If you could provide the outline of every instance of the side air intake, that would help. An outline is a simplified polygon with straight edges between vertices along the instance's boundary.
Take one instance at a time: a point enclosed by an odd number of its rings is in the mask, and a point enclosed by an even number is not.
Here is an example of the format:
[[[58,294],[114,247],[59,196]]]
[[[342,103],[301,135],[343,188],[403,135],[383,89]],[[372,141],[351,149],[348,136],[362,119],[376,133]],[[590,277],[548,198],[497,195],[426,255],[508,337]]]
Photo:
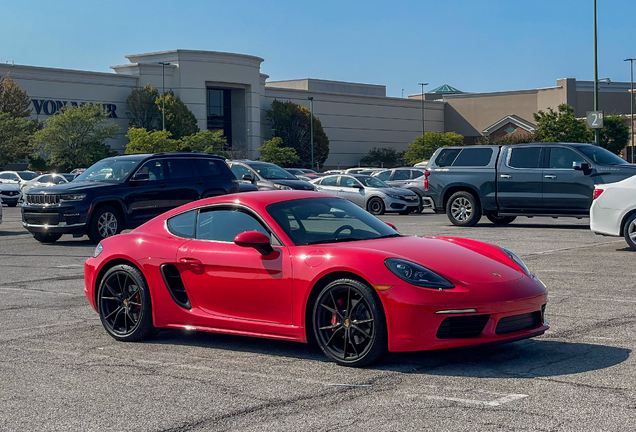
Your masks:
[[[186,291],[178,269],[173,264],[165,264],[161,266],[161,272],[166,286],[174,301],[180,306],[186,309],[191,309],[191,304]]]

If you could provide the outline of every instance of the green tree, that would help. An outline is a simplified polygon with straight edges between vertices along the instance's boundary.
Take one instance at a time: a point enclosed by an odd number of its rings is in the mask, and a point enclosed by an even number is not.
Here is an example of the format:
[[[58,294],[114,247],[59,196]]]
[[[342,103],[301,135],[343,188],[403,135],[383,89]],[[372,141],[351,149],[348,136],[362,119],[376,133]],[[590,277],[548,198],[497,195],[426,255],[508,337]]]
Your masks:
[[[294,148],[299,158],[299,165],[307,168],[311,168],[311,114],[309,109],[290,101],[284,102],[274,100],[271,105],[271,109],[266,111],[265,117],[271,125],[273,137],[280,137],[282,140],[282,147]],[[323,129],[321,122],[317,117],[313,116],[314,147],[314,163],[319,166],[323,166],[329,154],[329,140]]]
[[[165,102],[165,118],[166,128],[176,140],[199,132],[196,118],[193,114],[178,96],[175,96],[174,92],[171,90],[166,93]],[[163,95],[160,95],[156,98],[155,103],[161,115],[163,108]]]
[[[463,136],[459,134],[452,132],[443,133],[439,132],[426,132],[425,134],[417,137],[407,148],[404,154],[404,162],[408,165],[413,165],[419,162],[429,159],[438,148],[450,146],[463,146]]]
[[[391,168],[394,167],[402,166],[403,164],[404,151],[398,152],[394,147],[375,147],[368,151],[370,152],[359,161],[362,166]]]
[[[118,126],[114,124],[108,124],[107,115],[100,104],[77,107],[63,107],[61,113],[45,120],[45,128],[35,133],[33,143],[37,146],[39,154],[49,156],[49,164],[62,170],[68,171],[78,167],[87,167],[99,160],[116,154],[105,141],[116,137]]]
[[[619,155],[628,143],[630,138],[630,129],[628,124],[622,116],[614,114],[604,116],[604,127],[600,131],[599,139],[600,141],[599,145],[615,154]]]
[[[282,167],[291,166],[298,163],[300,159],[295,149],[288,147],[282,147],[283,141],[281,137],[275,137],[270,140],[264,141],[263,145],[257,149],[261,154],[260,160],[263,161],[273,163]]]
[[[227,147],[227,138],[223,135],[223,131],[220,130],[213,132],[205,130],[182,138],[179,147],[179,151],[188,152],[193,152],[212,153],[226,157],[229,157],[229,152],[225,150]]]
[[[529,143],[538,142],[539,140],[537,133],[521,133],[519,134],[508,134],[503,136],[497,137],[487,136],[489,137],[481,137],[476,140],[475,145],[511,145],[523,143]]]
[[[143,128],[139,128],[131,127],[126,135],[130,142],[126,145],[125,152],[127,154],[140,154],[166,152],[174,152],[178,151],[182,141],[172,139],[170,131],[148,131]]]
[[[541,110],[533,114],[538,129],[537,136],[540,142],[561,142],[590,143],[593,139],[593,132],[589,129],[587,129],[585,120],[577,119],[574,114],[574,109],[570,106],[566,104],[560,104],[555,112],[551,107],[545,112]]]
[[[156,101],[159,97],[159,92],[148,84],[142,88],[132,90],[126,101],[126,113],[129,119],[129,127],[145,128],[147,130],[156,130],[161,128],[161,110],[156,106]]]

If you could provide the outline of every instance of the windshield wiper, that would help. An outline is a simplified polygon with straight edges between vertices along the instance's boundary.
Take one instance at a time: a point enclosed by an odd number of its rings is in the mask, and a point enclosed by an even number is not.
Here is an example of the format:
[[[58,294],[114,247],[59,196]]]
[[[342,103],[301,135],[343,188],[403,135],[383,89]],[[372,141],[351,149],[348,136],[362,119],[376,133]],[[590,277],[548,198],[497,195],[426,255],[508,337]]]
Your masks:
[[[337,239],[317,240],[306,243],[306,245],[323,244],[331,243],[344,242],[355,241],[362,240],[364,239],[359,239],[350,237],[346,237],[348,238]]]
[[[396,237],[402,237],[402,234],[398,233],[393,233],[391,234],[384,235],[382,236],[374,238],[376,239],[380,239]]]

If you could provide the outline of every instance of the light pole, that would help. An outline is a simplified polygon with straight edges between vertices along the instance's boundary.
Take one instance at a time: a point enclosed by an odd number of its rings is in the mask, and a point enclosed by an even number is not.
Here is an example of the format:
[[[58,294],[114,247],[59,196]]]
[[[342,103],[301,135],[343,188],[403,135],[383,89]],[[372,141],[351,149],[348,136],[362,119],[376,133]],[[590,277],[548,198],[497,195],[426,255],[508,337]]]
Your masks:
[[[597,55],[597,15],[596,0],[594,0],[594,14],[593,12],[594,20],[593,45],[594,45],[593,51],[594,55],[594,111],[598,111],[598,78]],[[598,146],[600,139],[600,132],[598,128],[594,129],[595,140],[594,144]]]
[[[162,66],[162,130],[165,131],[165,66],[171,64],[168,62],[157,62],[157,64],[161,64]]]
[[[425,124],[424,103],[424,86],[428,85],[430,83],[419,83],[417,84],[421,86],[421,108],[422,128],[422,135],[424,135],[425,131]]]
[[[310,131],[311,153],[311,168],[313,171],[314,167],[314,142],[313,121],[313,97],[307,97],[310,102]]]
[[[633,64],[634,58],[633,58],[623,60],[630,62],[630,102],[631,134],[631,155],[630,162],[633,163],[635,162],[634,157],[634,102],[633,79]]]

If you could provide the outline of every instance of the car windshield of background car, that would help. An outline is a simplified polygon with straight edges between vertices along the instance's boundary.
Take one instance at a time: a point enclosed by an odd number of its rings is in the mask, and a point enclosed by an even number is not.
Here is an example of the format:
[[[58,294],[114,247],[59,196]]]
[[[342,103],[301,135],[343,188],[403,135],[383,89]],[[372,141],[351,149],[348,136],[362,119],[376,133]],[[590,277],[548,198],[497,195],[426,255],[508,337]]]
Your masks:
[[[291,174],[279,167],[275,165],[255,164],[251,165],[252,170],[253,169],[262,177],[269,180],[282,179],[297,180],[297,178]]]
[[[129,175],[138,165],[141,162],[137,160],[123,160],[112,159],[100,161],[93,165],[79,176],[75,178],[74,182],[87,181],[101,181],[108,182],[123,183]]]
[[[380,220],[348,200],[333,198],[309,198],[280,202],[267,206],[267,211],[297,247],[303,245],[367,240],[401,236],[399,233]]]
[[[387,188],[391,187],[389,186],[385,183],[377,178],[368,176],[364,177],[356,177],[357,180],[361,182],[364,186],[368,187],[379,188]]]
[[[585,146],[575,147],[594,161],[596,163],[602,165],[619,165],[625,164],[629,163],[618,156],[603,148],[597,146],[587,145]]]
[[[20,178],[24,180],[31,180],[37,177],[38,175],[37,173],[28,171],[18,171],[17,173]]]

